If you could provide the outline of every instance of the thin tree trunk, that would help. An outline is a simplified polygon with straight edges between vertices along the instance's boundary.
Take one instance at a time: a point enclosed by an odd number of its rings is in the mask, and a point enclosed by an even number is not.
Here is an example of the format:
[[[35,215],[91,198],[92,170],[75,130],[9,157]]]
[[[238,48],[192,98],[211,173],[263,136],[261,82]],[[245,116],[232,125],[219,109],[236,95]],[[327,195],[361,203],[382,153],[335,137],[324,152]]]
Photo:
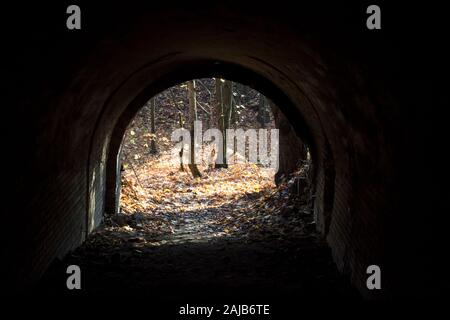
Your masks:
[[[194,127],[194,123],[197,118],[196,94],[195,89],[195,81],[191,79],[188,83],[189,110],[189,121],[191,141],[190,148],[190,162],[189,167],[192,174],[194,178],[201,177],[201,174],[195,162],[195,146]]]
[[[228,138],[226,135],[226,130],[230,128],[232,123],[233,117],[233,97],[232,88],[233,84],[230,80],[226,80],[223,84],[222,97],[223,102],[224,124],[223,136],[224,156],[224,161],[225,167],[228,167],[229,159],[227,160],[226,149]],[[234,143],[233,146],[234,148]]]
[[[224,97],[223,91],[224,83],[222,79],[216,77],[216,108],[215,112],[217,121],[218,129],[221,131],[223,138],[221,149],[217,151],[222,153],[222,161],[223,162],[219,163],[219,156],[216,160],[215,168],[227,168],[226,153],[226,112],[224,104]]]
[[[150,153],[153,154],[157,154],[158,152],[156,145],[156,138],[155,119],[155,98],[151,98],[153,99],[150,99],[150,122],[151,120],[150,127],[150,131],[152,135],[151,141],[150,144]]]
[[[269,121],[269,114],[267,106],[267,101],[264,95],[260,94],[259,104],[258,111],[257,119],[258,121],[264,129],[266,127]]]
[[[184,171],[183,160],[183,153],[184,145],[182,144],[179,154],[180,160],[180,171]],[[180,129],[183,129],[183,119],[181,111],[179,111],[179,121]]]
[[[216,78],[215,81],[215,103],[214,107],[212,123],[218,127],[220,131],[221,130],[221,126],[222,122],[221,123],[222,105],[222,82],[220,78]]]
[[[235,82],[234,84],[231,80],[230,82],[230,87],[229,114],[229,118],[230,120],[229,124],[229,128],[235,128],[236,124],[236,119],[237,121],[236,114],[236,107],[235,98],[233,92],[234,87],[235,89]]]

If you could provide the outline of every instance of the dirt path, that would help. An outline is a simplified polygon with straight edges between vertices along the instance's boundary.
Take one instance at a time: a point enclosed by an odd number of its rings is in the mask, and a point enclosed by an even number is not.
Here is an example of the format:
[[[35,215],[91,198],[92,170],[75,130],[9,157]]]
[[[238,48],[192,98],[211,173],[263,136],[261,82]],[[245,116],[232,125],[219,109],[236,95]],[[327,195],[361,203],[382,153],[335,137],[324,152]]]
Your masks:
[[[65,288],[66,266],[74,263],[82,268],[82,294],[138,294],[160,299],[183,301],[186,297],[206,299],[262,297],[303,297],[356,298],[355,292],[348,286],[348,282],[339,275],[332,261],[329,248],[315,235],[311,212],[301,199],[295,202],[287,191],[292,185],[279,190],[270,188],[237,196],[231,193],[213,201],[202,193],[202,188],[193,190],[192,181],[178,185],[178,192],[161,199],[161,204],[151,213],[120,214],[106,220],[105,224],[89,237],[88,241],[64,260],[53,265],[38,289],[60,294],[74,294]]]

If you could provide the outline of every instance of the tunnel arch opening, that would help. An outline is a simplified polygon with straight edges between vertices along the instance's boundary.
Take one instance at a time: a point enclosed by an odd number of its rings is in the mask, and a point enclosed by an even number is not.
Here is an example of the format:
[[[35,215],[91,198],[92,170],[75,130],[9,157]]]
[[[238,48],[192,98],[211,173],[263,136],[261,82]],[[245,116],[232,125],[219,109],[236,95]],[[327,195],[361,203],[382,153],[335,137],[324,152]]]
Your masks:
[[[117,119],[108,142],[106,162],[106,177],[104,194],[105,206],[101,215],[118,213],[121,181],[120,164],[120,151],[124,134],[128,126],[137,113],[150,98],[167,89],[179,83],[196,78],[217,77],[232,80],[248,86],[262,93],[274,103],[286,117],[298,136],[308,147],[312,160],[312,186],[315,194],[320,193],[324,195],[320,197],[316,196],[314,208],[316,222],[325,237],[331,220],[331,213],[333,208],[334,184],[334,164],[331,149],[327,143],[323,148],[327,149],[321,155],[326,155],[323,169],[327,178],[317,190],[317,174],[322,166],[319,162],[319,157],[317,145],[317,137],[314,137],[306,121],[301,113],[301,107],[296,107],[288,96],[279,88],[264,77],[252,71],[232,63],[213,61],[191,61],[183,63],[172,71],[165,74],[153,83],[143,87],[130,103],[123,109]],[[311,103],[307,99],[305,103]]]
[[[170,243],[185,241],[210,241],[221,238],[234,239],[252,239],[260,237],[267,241],[267,234],[281,238],[286,231],[295,229],[298,234],[313,231],[310,189],[310,161],[306,146],[294,135],[291,126],[285,128],[288,120],[280,115],[278,108],[261,93],[239,83],[220,78],[201,78],[179,84],[153,97],[139,111],[127,128],[121,147],[121,180],[120,208],[113,215],[109,215],[102,227],[121,226],[125,220],[137,229],[128,229],[124,231],[136,232],[151,245],[159,242],[162,236]],[[185,133],[189,133],[192,117],[197,120],[197,134],[204,137],[199,142],[197,166],[199,177],[187,163],[190,157],[188,148],[184,150],[185,159],[180,163],[180,143],[177,139],[182,118]],[[237,133],[247,131],[246,135],[256,137],[246,142],[244,137],[239,136],[225,162],[217,163],[217,150],[223,148],[216,145],[216,140],[211,141],[208,137],[221,131],[220,110],[223,106],[222,111],[230,115],[226,124],[228,130],[227,143]],[[264,153],[277,152],[282,160],[280,164],[271,157],[259,154],[259,160],[250,155],[250,150],[257,151],[249,145],[262,147]],[[278,136],[280,144],[288,139],[290,151],[298,147],[298,152],[292,152],[290,156],[282,153],[287,149],[282,145],[279,152],[273,150],[274,145],[278,146]],[[190,144],[183,134],[181,144],[186,146]],[[255,138],[266,135],[266,143]],[[282,174],[276,176],[278,164]],[[162,225],[153,227],[156,221]],[[284,220],[280,221],[282,211]]]

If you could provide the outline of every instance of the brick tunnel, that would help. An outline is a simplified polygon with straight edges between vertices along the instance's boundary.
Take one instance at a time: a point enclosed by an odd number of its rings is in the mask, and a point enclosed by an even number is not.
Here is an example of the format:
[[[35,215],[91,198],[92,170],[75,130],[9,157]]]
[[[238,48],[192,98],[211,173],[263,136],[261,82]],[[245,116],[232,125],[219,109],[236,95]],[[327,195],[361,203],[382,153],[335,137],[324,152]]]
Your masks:
[[[368,30],[365,26],[365,5],[344,8],[334,5],[300,5],[299,9],[291,10],[288,5],[239,4],[239,9],[220,4],[146,5],[123,6],[115,5],[96,6],[82,2],[82,30],[66,30],[65,6],[61,4],[51,8],[34,7],[25,11],[10,7],[11,19],[23,21],[13,34],[7,35],[11,71],[9,93],[11,97],[3,121],[22,134],[7,139],[5,148],[10,154],[7,167],[18,169],[5,173],[11,186],[7,192],[8,203],[2,215],[3,225],[14,226],[3,232],[1,261],[7,275],[6,287],[18,292],[25,291],[40,278],[55,258],[61,258],[84,242],[86,238],[116,206],[118,155],[121,140],[126,127],[139,109],[150,97],[177,83],[195,78],[218,76],[235,80],[259,90],[278,105],[300,137],[310,145],[314,163],[314,214],[318,230],[331,249],[333,260],[339,270],[363,296],[372,299],[397,297],[438,295],[444,284],[439,279],[444,265],[439,263],[441,252],[437,222],[423,216],[433,211],[440,216],[439,200],[430,204],[432,191],[422,189],[431,184],[432,172],[421,172],[427,164],[429,132],[424,121],[431,112],[423,109],[430,104],[431,82],[416,81],[428,70],[417,62],[427,48],[416,47],[413,35],[404,33],[406,27],[393,19],[401,10],[386,5],[382,30]],[[374,264],[381,267],[383,290],[367,290],[367,267]]]

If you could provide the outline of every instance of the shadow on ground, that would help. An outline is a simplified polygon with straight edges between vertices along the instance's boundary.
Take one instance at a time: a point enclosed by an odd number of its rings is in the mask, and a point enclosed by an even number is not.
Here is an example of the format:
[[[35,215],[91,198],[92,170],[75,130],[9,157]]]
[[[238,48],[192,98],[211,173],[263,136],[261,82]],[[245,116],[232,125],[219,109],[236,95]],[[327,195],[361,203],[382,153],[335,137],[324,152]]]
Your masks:
[[[270,299],[284,297],[313,298],[318,297],[342,299],[358,299],[358,295],[338,273],[332,261],[329,249],[312,235],[281,241],[277,240],[267,241],[245,241],[241,239],[227,238],[204,242],[189,242],[174,244],[170,243],[152,247],[141,247],[132,242],[127,242],[111,251],[106,253],[91,252],[78,250],[64,260],[55,263],[35,290],[46,293],[65,294],[137,295],[172,301],[182,301],[187,299],[218,300],[226,298],[265,298]],[[82,291],[69,291],[66,287],[66,267],[72,264],[78,264],[82,271]]]

